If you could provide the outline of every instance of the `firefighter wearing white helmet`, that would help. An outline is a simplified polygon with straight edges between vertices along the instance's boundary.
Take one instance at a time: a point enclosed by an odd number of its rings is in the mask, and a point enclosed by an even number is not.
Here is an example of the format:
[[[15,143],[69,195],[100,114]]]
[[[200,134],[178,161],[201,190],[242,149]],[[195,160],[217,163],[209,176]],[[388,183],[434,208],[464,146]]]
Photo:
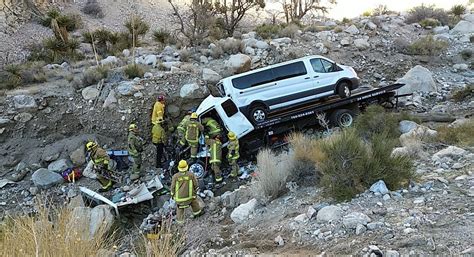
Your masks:
[[[239,153],[239,143],[235,133],[231,131],[229,131],[227,136],[229,140],[227,158],[228,162],[231,167],[231,172],[230,176],[233,177],[237,177],[239,168],[237,162],[240,156]]]
[[[142,156],[141,156],[144,149],[144,140],[138,134],[138,126],[133,123],[129,125],[128,144],[128,149],[129,155],[133,160],[133,164],[131,172],[130,177],[131,180],[135,180],[139,178],[140,176],[141,167],[142,161]]]
[[[184,223],[185,214],[185,210],[190,207],[191,207],[194,217],[197,217],[203,214],[203,211],[198,202],[196,198],[198,187],[198,183],[196,178],[193,173],[188,170],[188,165],[185,160],[181,160],[178,164],[178,173],[174,174],[172,178],[171,188],[171,195],[177,205],[176,218],[177,223],[180,224]]]

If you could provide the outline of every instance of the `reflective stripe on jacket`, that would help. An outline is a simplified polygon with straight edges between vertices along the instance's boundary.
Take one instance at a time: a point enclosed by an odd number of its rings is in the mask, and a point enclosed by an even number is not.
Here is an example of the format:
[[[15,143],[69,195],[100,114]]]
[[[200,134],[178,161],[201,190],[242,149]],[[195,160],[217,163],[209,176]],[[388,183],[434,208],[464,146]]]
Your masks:
[[[105,150],[99,147],[96,150],[91,153],[91,159],[95,165],[102,165],[107,166],[110,161],[110,157],[109,156]]]
[[[227,159],[233,160],[237,160],[240,157],[239,152],[239,144],[238,140],[233,140],[235,141],[230,140],[228,146],[228,150]]]
[[[186,115],[181,121],[178,125],[177,128],[178,132],[181,132],[184,136],[184,134],[186,130],[186,125],[189,121],[190,119],[190,115]]]
[[[221,163],[222,149],[222,143],[219,141],[221,140],[211,139],[210,142],[210,152],[211,156],[210,163]]]
[[[162,126],[158,123],[154,125],[152,129],[152,142],[155,144],[161,143],[165,143],[166,141],[166,134]]]
[[[179,172],[172,176],[172,182],[171,186],[173,199],[179,204],[189,202],[196,196],[197,186],[198,186],[196,178],[193,173],[189,172]]]
[[[211,118],[205,118],[203,122],[205,126],[209,129],[209,134],[214,135],[219,134],[221,132],[221,128],[218,122],[215,120]]]
[[[138,136],[133,132],[129,132],[128,137],[128,147],[129,155],[133,157],[134,156],[136,156],[143,151],[144,142],[142,138]]]
[[[192,143],[197,144],[199,139],[200,131],[203,131],[203,126],[198,121],[194,120],[190,120],[187,124],[186,129],[185,139],[190,143]]]
[[[164,119],[164,116],[165,104],[161,103],[162,102],[156,101],[153,107],[152,116],[151,120],[152,124],[156,124],[159,119],[159,118]]]

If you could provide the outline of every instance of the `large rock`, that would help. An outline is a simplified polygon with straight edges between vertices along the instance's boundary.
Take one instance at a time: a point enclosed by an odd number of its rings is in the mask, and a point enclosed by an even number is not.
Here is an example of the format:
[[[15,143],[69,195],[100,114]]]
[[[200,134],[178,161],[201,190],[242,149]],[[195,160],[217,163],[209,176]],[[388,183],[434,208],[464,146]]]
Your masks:
[[[71,152],[71,154],[69,156],[71,160],[74,165],[79,166],[83,165],[86,161],[86,157],[85,150],[83,146],[82,146]]]
[[[59,173],[67,169],[68,168],[72,167],[72,165],[70,161],[66,159],[60,159],[53,162],[48,165],[48,170]]]
[[[399,124],[399,130],[402,134],[407,133],[411,131],[417,127],[418,125],[417,123],[409,120],[401,120]]]
[[[385,182],[383,180],[379,180],[371,186],[369,190],[374,193],[378,193],[384,195],[390,192],[386,186]]]
[[[355,229],[359,224],[362,225],[367,225],[367,223],[371,222],[371,220],[368,216],[363,213],[357,212],[353,212],[343,217],[342,221],[345,228],[351,229]]]
[[[350,26],[344,30],[346,32],[352,35],[354,35],[359,34],[359,30],[358,29],[355,25],[352,25]]]
[[[462,20],[458,22],[458,23],[451,31],[452,34],[469,34],[474,33],[474,22],[470,22],[465,20]]]
[[[26,95],[16,95],[13,97],[14,107],[17,109],[23,109],[36,108],[37,106],[37,105],[34,98],[32,96]]]
[[[145,64],[148,65],[152,65],[154,67],[156,66],[157,62],[158,59],[156,55],[152,54],[145,56],[144,61]]]
[[[29,121],[33,118],[33,115],[29,113],[25,112],[21,112],[23,113],[20,113],[16,115],[15,114],[14,120],[22,123],[25,123]]]
[[[408,71],[403,77],[399,79],[396,83],[403,83],[406,85],[398,90],[397,94],[410,94],[417,91],[420,92],[436,92],[437,88],[436,84],[432,76],[432,74],[428,69],[418,65]]]
[[[10,119],[6,118],[0,118],[0,128],[7,126],[8,124],[12,122]]]
[[[100,92],[95,85],[93,85],[88,87],[87,87],[83,89],[81,93],[85,101],[86,100],[92,100],[98,97],[100,93]]]
[[[335,221],[339,220],[342,216],[342,210],[340,207],[332,205],[324,207],[322,209],[318,211],[316,218],[318,222],[324,222]]]
[[[269,48],[269,44],[264,41],[258,41],[255,43],[255,47],[259,49],[267,49]]]
[[[416,126],[416,127],[408,132],[401,135],[399,139],[402,146],[412,146],[414,143],[419,142],[426,142],[436,137],[437,135],[437,131],[431,129],[425,126],[419,125]]]
[[[254,198],[244,204],[242,204],[233,210],[230,216],[232,220],[236,223],[242,223],[246,221],[253,212],[255,209],[257,205],[257,200]]]
[[[196,83],[192,83],[190,84],[186,84],[181,87],[180,92],[180,96],[181,98],[190,99],[198,99],[206,97],[209,93],[209,89],[205,86],[201,86]]]
[[[36,186],[43,189],[47,189],[53,186],[64,182],[64,180],[62,176],[57,173],[54,172],[44,168],[40,168],[34,172],[32,176],[32,180],[35,186]]]
[[[282,37],[284,38],[278,38],[274,39],[271,41],[272,43],[281,44],[290,44],[292,42],[291,38],[287,37]]]
[[[343,46],[348,46],[352,43],[352,39],[350,37],[346,37],[341,39],[340,44]]]
[[[100,61],[100,64],[103,65],[110,65],[118,63],[118,61],[119,61],[117,57],[113,56],[108,56],[108,57]]]
[[[204,68],[202,72],[202,79],[210,83],[217,83],[222,77],[216,72],[211,69],[205,68]]]
[[[113,223],[114,217],[111,211],[111,207],[107,205],[99,205],[92,209],[87,207],[75,207],[72,212],[72,217],[69,225],[70,229],[74,230],[78,237],[84,240],[90,240],[96,236],[106,232],[110,229]]]
[[[474,23],[474,13],[470,13],[465,15],[461,18],[464,20],[467,21]]]
[[[224,64],[234,73],[240,73],[245,72],[250,70],[251,66],[251,58],[247,55],[241,54],[237,54],[235,55],[231,55],[227,62]]]
[[[179,107],[176,105],[175,105],[172,104],[167,106],[166,110],[168,113],[172,118],[175,118],[179,117],[181,111]]]
[[[111,227],[113,223],[114,217],[111,211],[111,207],[108,205],[100,205],[93,208],[90,215],[90,235],[92,239],[98,231],[102,230],[103,231],[107,231]]]
[[[440,26],[433,28],[433,33],[436,34],[444,34],[448,32],[449,32],[449,26]]]
[[[247,39],[243,39],[242,42],[244,46],[244,48],[248,47],[252,48],[256,48],[257,44],[257,42],[260,42],[254,38],[245,38]]]
[[[355,39],[354,41],[354,45],[355,45],[357,49],[361,50],[365,50],[369,48],[370,48],[370,44],[366,38],[358,38],[360,39]]]
[[[137,91],[134,85],[133,81],[121,81],[117,87],[117,90],[120,95],[126,96],[130,96],[134,94]]]
[[[450,146],[446,148],[439,151],[432,156],[432,160],[435,161],[437,161],[445,157],[448,157],[455,160],[459,159],[463,157],[469,153],[465,150],[461,148],[454,146]]]
[[[104,108],[106,108],[113,107],[116,102],[117,104],[117,100],[115,96],[115,92],[114,90],[110,90],[110,91],[104,102],[103,107]]]

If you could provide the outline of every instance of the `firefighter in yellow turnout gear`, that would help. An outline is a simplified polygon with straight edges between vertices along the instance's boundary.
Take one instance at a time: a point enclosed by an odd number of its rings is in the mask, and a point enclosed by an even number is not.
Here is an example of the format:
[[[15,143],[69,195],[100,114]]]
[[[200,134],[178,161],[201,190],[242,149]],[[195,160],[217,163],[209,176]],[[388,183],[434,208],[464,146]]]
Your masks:
[[[165,99],[163,95],[159,95],[158,98],[153,107],[151,121],[153,125],[158,123],[158,121],[159,119],[164,120],[165,104]]]
[[[178,123],[177,129],[179,144],[183,146],[186,144],[185,134],[186,132],[186,126],[190,119],[192,112],[188,110],[188,114],[184,116],[184,117],[179,124]]]
[[[184,223],[185,215],[185,208],[191,207],[194,217],[200,216],[203,212],[196,198],[197,191],[198,187],[198,183],[196,178],[193,173],[188,171],[188,165],[185,160],[181,160],[178,165],[179,172],[173,175],[172,179],[171,188],[171,193],[172,197],[177,204],[176,219],[177,223],[180,224]]]
[[[239,168],[237,162],[240,156],[239,153],[239,143],[237,138],[234,132],[230,131],[228,134],[229,143],[227,147],[228,149],[227,158],[228,162],[231,167],[231,171],[230,176],[233,177],[237,177],[238,175]]]
[[[202,123],[206,129],[207,135],[211,138],[213,138],[221,133],[221,127],[219,123],[214,119],[210,117],[207,117],[202,120]]]
[[[114,172],[116,167],[115,161],[111,160],[109,156],[105,150],[99,147],[97,143],[92,141],[88,141],[86,145],[86,149],[90,154],[91,159],[94,165],[94,170],[98,170],[97,175],[97,179],[102,187],[99,191],[104,192],[110,190],[112,187],[113,183],[109,176],[108,178],[104,176],[108,173]]]
[[[139,178],[140,176],[141,167],[142,161],[142,154],[144,146],[144,140],[138,134],[138,129],[137,125],[133,123],[129,125],[128,144],[128,151],[133,160],[133,164],[131,172],[130,177],[131,180],[135,180]]]
[[[153,125],[152,132],[152,142],[156,147],[156,168],[160,168],[162,165],[162,158],[163,154],[164,146],[166,142],[166,134],[161,124],[164,120],[160,119],[159,118],[157,123]]]
[[[223,179],[222,176],[220,168],[222,155],[222,144],[220,139],[220,135],[216,135],[214,138],[210,139],[208,144],[210,147],[210,159],[209,163],[211,164],[211,169],[213,170],[216,183],[221,183]]]
[[[204,127],[203,126],[197,119],[198,118],[197,113],[192,113],[189,120],[186,125],[185,139],[190,146],[191,148],[191,158],[196,158],[199,146],[199,140],[200,134],[204,131]]]

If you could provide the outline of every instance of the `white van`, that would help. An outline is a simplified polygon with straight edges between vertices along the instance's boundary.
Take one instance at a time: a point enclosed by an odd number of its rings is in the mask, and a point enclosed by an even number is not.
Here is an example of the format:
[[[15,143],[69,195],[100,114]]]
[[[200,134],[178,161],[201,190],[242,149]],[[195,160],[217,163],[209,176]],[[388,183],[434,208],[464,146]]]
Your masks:
[[[335,63],[335,62],[322,56],[315,55],[301,58],[265,67],[243,73],[222,79],[217,85],[222,96],[230,97],[240,110],[243,113],[248,116],[253,123],[258,123],[265,120],[269,112],[302,104],[336,94],[343,98],[350,96],[352,90],[356,89],[359,85],[359,79],[353,68]]]

